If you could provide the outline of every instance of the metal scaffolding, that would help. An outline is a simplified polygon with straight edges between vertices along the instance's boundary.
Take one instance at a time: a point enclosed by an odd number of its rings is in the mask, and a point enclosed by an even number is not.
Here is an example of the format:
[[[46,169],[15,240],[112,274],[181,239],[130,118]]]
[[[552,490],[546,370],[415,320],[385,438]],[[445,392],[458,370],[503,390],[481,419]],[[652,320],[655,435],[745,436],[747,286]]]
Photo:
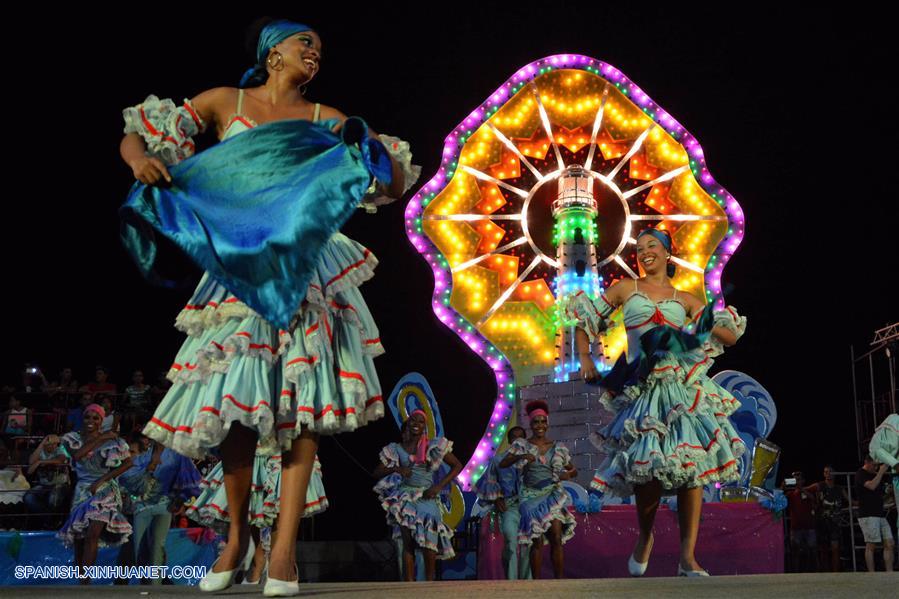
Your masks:
[[[876,427],[891,413],[897,413],[896,391],[897,393],[896,355],[899,350],[899,321],[874,332],[874,338],[870,345],[870,349],[862,355],[856,356],[854,346],[850,346],[853,392],[859,460],[867,451],[867,445]],[[858,374],[860,364],[867,373],[870,395],[870,399],[861,399],[859,391],[860,384]],[[867,361],[867,369],[863,367]]]

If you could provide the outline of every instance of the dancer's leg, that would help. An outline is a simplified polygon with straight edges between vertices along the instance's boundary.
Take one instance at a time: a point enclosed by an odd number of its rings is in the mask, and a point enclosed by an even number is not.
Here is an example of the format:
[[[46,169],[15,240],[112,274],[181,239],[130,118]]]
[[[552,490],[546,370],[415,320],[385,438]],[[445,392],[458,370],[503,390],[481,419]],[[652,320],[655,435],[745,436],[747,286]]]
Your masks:
[[[436,552],[429,549],[422,548],[421,551],[423,557],[426,581],[434,581],[436,574]]]
[[[402,574],[403,580],[410,582],[415,581],[415,543],[409,530],[405,528],[401,528],[402,540],[402,564],[403,570]]]
[[[296,540],[301,518],[304,510],[307,488],[313,469],[314,457],[318,448],[319,435],[305,430],[292,442],[290,450],[282,453],[281,496],[278,523],[278,536],[273,539],[270,560],[269,577],[277,580],[292,581],[296,579]]]
[[[253,469],[253,462],[257,438],[256,432],[232,421],[228,434],[221,445],[221,452],[227,501],[230,520],[227,543],[212,570],[214,572],[221,572],[235,569],[244,557],[249,541],[248,511],[249,503],[249,494]]]
[[[558,520],[553,520],[548,535],[551,551],[551,556],[555,578],[559,579],[564,577],[564,558],[562,542],[562,522]]]
[[[633,558],[640,563],[645,563],[649,560],[651,547],[649,543],[653,529],[654,521],[660,501],[662,490],[661,482],[654,479],[649,482],[641,485],[635,485],[634,489],[640,533],[633,551]]]
[[[103,521],[91,521],[86,533],[83,548],[83,566],[88,567],[94,565],[97,555],[99,540],[105,524]],[[86,585],[91,583],[91,579],[83,579],[79,582]]]
[[[539,579],[541,574],[542,558],[543,538],[542,536],[532,540],[530,547],[530,564],[531,574],[533,579]]]
[[[702,569],[696,560],[694,554],[699,527],[703,494],[702,487],[687,488],[683,487],[677,490],[678,503],[677,507],[681,541],[680,565],[684,570],[693,571]]]

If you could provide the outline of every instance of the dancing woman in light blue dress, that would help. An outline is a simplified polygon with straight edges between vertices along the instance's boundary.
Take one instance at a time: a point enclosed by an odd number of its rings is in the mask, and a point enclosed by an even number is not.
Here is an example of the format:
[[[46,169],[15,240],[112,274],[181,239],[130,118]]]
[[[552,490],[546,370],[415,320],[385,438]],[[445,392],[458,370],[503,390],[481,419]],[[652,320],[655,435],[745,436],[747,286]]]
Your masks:
[[[462,471],[462,465],[452,453],[452,442],[442,437],[428,439],[426,432],[426,414],[421,410],[415,410],[402,425],[402,443],[392,443],[382,449],[374,476],[380,479],[374,489],[386,514],[387,522],[393,529],[394,539],[403,541],[403,573],[406,581],[415,581],[415,549],[419,548],[423,554],[426,580],[434,580],[436,571],[436,559],[451,559],[455,555],[452,545],[452,530],[443,523],[445,509],[438,495]],[[434,481],[442,463],[449,466],[448,471],[439,481]]]
[[[681,547],[677,573],[686,576],[708,576],[694,559],[702,501],[702,488],[706,483],[738,481],[738,458],[746,449],[728,417],[740,404],[706,375],[711,357],[736,342],[746,324],[733,309],[715,314],[700,299],[672,287],[673,265],[669,263],[673,247],[666,231],[647,229],[637,237],[637,259],[645,274],[644,278],[616,282],[595,301],[581,292],[564,300],[567,316],[578,325],[576,340],[584,379],[599,383],[603,390],[600,402],[616,416],[599,436],[607,458],[594,475],[592,486],[602,493],[608,492],[621,496],[635,495],[640,534],[628,564],[631,575],[640,576],[645,572],[653,543],[652,528],[662,492],[677,492]],[[621,357],[609,375],[601,381],[590,352],[590,343],[608,327],[608,317],[621,306],[628,339],[627,355]],[[694,319],[697,334],[686,334],[682,329]]]
[[[548,437],[549,419],[549,409],[547,403],[536,399],[526,405],[532,436],[528,439],[520,438],[515,440],[507,455],[500,463],[500,468],[515,465],[522,469],[523,478],[519,504],[519,520],[518,543],[528,548],[531,574],[535,579],[540,577],[544,539],[548,539],[555,578],[564,578],[564,560],[563,545],[573,538],[576,522],[569,509],[572,503],[570,495],[560,484],[577,476],[577,471],[571,462],[570,450],[562,443],[553,441]]]
[[[56,535],[68,546],[74,545],[75,564],[80,567],[94,565],[98,547],[117,546],[127,541],[133,529],[122,511],[122,497],[117,479],[131,468],[131,459],[127,442],[112,432],[101,432],[101,425],[105,415],[103,408],[96,404],[89,404],[84,411],[82,429],[65,434],[62,438],[62,444],[70,455],[77,481],[75,485],[69,517]]]
[[[204,92],[179,106],[151,95],[143,104],[125,110],[126,130],[120,153],[138,181],[122,209],[124,241],[145,277],[165,283],[154,268],[157,234],[164,235],[207,271],[174,325],[188,336],[168,373],[173,384],[144,433],[183,454],[196,458],[218,446],[222,457],[225,489],[232,518],[226,547],[200,587],[211,592],[231,585],[249,544],[248,511],[256,441],[279,443],[282,453],[280,533],[273,543],[266,594],[297,595],[295,540],[320,435],[351,431],[383,415],[383,401],[373,358],[385,350],[358,287],[372,276],[377,260],[367,249],[337,231],[362,202],[372,206],[402,195],[419,175],[405,141],[374,134],[361,119],[306,99],[301,90],[320,70],[322,43],[317,33],[307,26],[284,20],[268,22],[259,32],[255,66],[246,73],[239,88],[221,87]],[[194,156],[194,134],[213,129],[222,142]]]

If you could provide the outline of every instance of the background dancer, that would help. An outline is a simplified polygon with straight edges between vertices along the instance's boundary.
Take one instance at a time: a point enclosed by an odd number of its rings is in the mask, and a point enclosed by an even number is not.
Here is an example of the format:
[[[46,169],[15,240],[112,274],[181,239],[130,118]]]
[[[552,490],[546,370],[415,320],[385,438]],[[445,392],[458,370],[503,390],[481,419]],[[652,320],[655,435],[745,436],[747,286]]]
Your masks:
[[[111,431],[101,433],[101,427],[105,414],[100,405],[90,404],[84,411],[81,430],[70,432],[62,437],[62,443],[71,457],[77,479],[73,494],[70,515],[57,535],[65,544],[74,546],[75,564],[80,567],[92,566],[95,561],[98,547],[117,546],[126,541],[133,530],[122,512],[122,500],[117,478],[131,468],[131,460],[128,444]],[[90,584],[90,579],[82,579],[81,584]]]
[[[440,493],[462,471],[462,465],[452,453],[452,442],[442,437],[429,440],[426,431],[426,414],[421,410],[414,410],[402,425],[402,443],[392,443],[382,449],[379,463],[374,472],[375,477],[381,479],[374,488],[385,511],[388,525],[392,525],[394,539],[402,540],[403,574],[406,581],[415,581],[415,549],[421,549],[424,562],[426,581],[435,580],[436,559],[450,559],[455,555],[452,545],[453,532],[443,522],[444,508],[439,498]],[[434,482],[435,474],[443,463],[449,466],[449,471],[438,482]]]
[[[503,468],[499,465],[509,454],[511,448],[505,452],[498,453],[492,458],[487,470],[477,483],[477,493],[480,500],[492,503],[497,513],[504,542],[502,554],[502,561],[507,578],[511,580],[531,578],[529,556],[526,547],[518,543],[520,516],[521,469],[513,466]],[[515,440],[527,438],[524,427],[514,426],[507,431],[507,441],[511,446]]]
[[[500,463],[501,468],[516,464],[523,469],[523,481],[520,503],[519,544],[529,546],[530,569],[533,578],[539,578],[542,562],[542,550],[545,536],[549,541],[554,574],[556,579],[564,577],[564,560],[563,545],[573,537],[576,523],[568,508],[571,504],[571,498],[560,482],[577,477],[577,470],[571,463],[569,449],[562,443],[548,439],[548,406],[545,401],[537,400],[527,404],[526,411],[530,421],[531,435],[530,439],[519,438],[514,441],[507,456]]]

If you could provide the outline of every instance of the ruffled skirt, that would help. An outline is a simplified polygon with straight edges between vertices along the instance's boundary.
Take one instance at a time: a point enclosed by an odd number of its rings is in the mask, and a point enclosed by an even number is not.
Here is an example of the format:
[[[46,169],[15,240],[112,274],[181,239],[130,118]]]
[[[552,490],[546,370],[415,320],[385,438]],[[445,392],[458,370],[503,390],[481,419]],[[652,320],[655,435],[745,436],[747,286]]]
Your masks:
[[[281,455],[266,456],[256,455],[254,461],[249,503],[249,524],[258,528],[264,528],[272,526],[277,518],[280,507]],[[187,508],[186,513],[187,517],[205,526],[221,530],[225,528],[230,521],[226,492],[223,480],[223,465],[220,461],[201,482],[202,492]],[[312,474],[307,488],[304,518],[324,512],[329,507],[322,479],[322,473],[320,464],[316,456]]]
[[[666,490],[695,487],[715,482],[728,483],[739,479],[739,458],[745,450],[745,445],[728,417],[741,405],[734,397],[706,375],[712,360],[702,352],[698,351],[682,356],[667,354],[661,358],[645,381],[625,388],[621,394],[604,393],[600,402],[616,416],[593,440],[606,454],[606,459],[594,475],[592,487],[600,492],[623,496],[632,495],[634,484],[645,484],[656,478]]]
[[[437,559],[446,560],[455,556],[452,544],[453,531],[443,523],[443,509],[438,498],[425,500],[422,496],[427,489],[398,484],[400,480],[399,475],[391,475],[383,479],[375,487],[386,515],[387,524],[393,527],[393,539],[402,540],[402,529],[408,530],[417,546],[436,552]]]
[[[559,484],[552,484],[541,490],[523,488],[519,508],[520,516],[518,538],[518,544],[531,544],[535,540],[543,536],[550,528],[553,521],[560,520],[562,527],[562,544],[573,538],[576,521],[568,509],[572,502],[569,493]]]
[[[375,324],[357,286],[371,278],[378,260],[364,247],[337,232],[324,247],[303,303],[296,315],[290,332],[274,327],[205,274],[191,299],[179,314],[174,325],[188,335],[167,375],[173,384],[143,433],[184,455],[197,459],[222,442],[234,421],[256,431],[262,443],[277,441],[285,450],[304,429],[328,435],[353,430],[383,415],[383,400],[372,358],[384,352]]]
[[[132,527],[122,512],[122,500],[118,484],[114,481],[110,481],[100,487],[96,494],[90,496],[89,489],[91,482],[76,483],[70,514],[57,536],[67,546],[72,545],[76,539],[83,539],[92,522],[99,521],[104,524],[98,543],[99,547],[118,546],[127,541],[132,532]]]

